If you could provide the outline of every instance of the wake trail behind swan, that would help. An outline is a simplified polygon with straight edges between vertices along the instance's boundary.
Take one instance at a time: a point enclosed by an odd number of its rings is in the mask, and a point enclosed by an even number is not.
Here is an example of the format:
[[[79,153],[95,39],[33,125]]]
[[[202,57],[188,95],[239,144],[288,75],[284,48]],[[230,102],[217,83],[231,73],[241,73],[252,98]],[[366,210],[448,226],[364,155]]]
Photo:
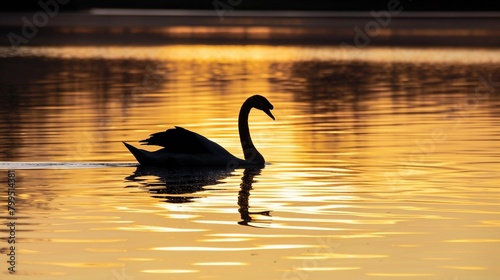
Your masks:
[[[139,164],[135,163],[113,162],[10,162],[0,161],[0,169],[7,169],[11,170],[18,169],[73,169],[96,168],[122,167],[135,167]]]

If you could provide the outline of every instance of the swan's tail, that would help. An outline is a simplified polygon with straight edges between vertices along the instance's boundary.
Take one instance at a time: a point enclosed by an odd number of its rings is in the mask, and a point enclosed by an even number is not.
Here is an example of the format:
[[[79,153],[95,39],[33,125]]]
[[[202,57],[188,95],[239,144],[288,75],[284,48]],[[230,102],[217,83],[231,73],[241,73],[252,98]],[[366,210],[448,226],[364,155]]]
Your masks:
[[[122,142],[134,156],[139,163],[144,165],[145,164],[149,164],[151,160],[149,156],[147,154],[148,152],[137,148],[125,142]]]

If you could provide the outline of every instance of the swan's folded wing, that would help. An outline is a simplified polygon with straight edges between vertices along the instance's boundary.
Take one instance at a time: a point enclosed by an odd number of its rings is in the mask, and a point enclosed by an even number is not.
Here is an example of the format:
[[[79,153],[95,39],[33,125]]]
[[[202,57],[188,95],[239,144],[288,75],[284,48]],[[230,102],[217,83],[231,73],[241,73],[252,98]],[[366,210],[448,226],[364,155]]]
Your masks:
[[[210,153],[210,152],[195,133],[180,127],[176,127],[162,132],[154,133],[147,139],[138,141],[144,145],[155,145],[165,147],[166,151],[174,153],[193,154],[206,153]]]

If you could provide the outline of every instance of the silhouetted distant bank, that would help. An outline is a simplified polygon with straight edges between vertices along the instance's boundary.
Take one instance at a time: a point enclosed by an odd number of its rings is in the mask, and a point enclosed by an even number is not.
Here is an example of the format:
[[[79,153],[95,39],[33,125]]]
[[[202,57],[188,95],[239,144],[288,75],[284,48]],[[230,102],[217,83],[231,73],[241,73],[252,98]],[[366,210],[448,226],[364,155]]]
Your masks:
[[[98,8],[89,10],[57,12],[53,5],[45,15],[42,11],[29,11],[0,13],[0,46],[71,45],[155,45],[178,44],[248,44],[313,45],[338,45],[360,49],[370,46],[467,46],[500,47],[500,12],[425,12],[407,11],[403,3],[384,10],[350,12],[328,11],[247,11],[236,9],[205,10],[127,9]]]
[[[452,2],[436,1],[394,0],[375,1],[363,0],[337,1],[311,0],[313,1],[293,0],[208,0],[204,1],[196,0],[130,0],[126,1],[118,0],[40,0],[43,2],[52,2],[56,1],[60,4],[64,3],[59,9],[69,11],[85,10],[95,8],[152,9],[190,9],[206,10],[217,9],[217,7],[226,7],[227,9],[250,10],[292,10],[315,11],[357,11],[386,10],[388,5],[395,5],[399,4],[404,5],[407,11],[500,11],[500,3],[497,1],[456,1]],[[33,0],[19,0],[15,1],[10,1],[2,4],[2,11],[16,11],[39,10],[39,1]]]
[[[273,44],[292,45],[296,44],[353,46],[359,48],[378,45],[405,46],[467,46],[500,47],[500,1],[437,2],[410,0],[363,1],[359,0],[344,1],[226,0],[172,0],[168,1],[158,0],[19,0],[6,2],[0,11],[0,46],[69,45],[116,45],[213,44]]]

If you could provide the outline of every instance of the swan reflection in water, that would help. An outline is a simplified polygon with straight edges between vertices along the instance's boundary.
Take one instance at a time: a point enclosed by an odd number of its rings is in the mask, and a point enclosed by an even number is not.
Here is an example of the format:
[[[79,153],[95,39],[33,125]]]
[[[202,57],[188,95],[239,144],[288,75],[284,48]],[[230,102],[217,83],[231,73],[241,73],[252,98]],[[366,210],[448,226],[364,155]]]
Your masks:
[[[124,179],[129,182],[134,182],[139,184],[139,188],[144,189],[151,193],[153,197],[161,199],[168,203],[189,203],[200,197],[196,194],[205,190],[209,185],[211,190],[217,189],[215,186],[226,184],[222,180],[231,176],[235,176],[232,168],[217,168],[213,167],[195,168],[171,169],[153,166],[138,166],[136,170],[129,176]],[[261,168],[245,168],[243,174],[242,181],[238,195],[238,204],[241,221],[237,224],[248,226],[261,227],[270,220],[262,217],[263,216],[270,217],[270,211],[251,212],[249,204],[250,191],[253,189],[252,184],[255,183],[254,177],[261,174]],[[131,185],[130,187],[137,187],[137,185]]]
[[[206,186],[213,186],[223,184],[222,180],[232,175],[232,170],[226,168],[222,169],[218,168],[210,168],[206,167],[202,168],[169,169],[155,166],[141,166],[137,167],[133,174],[125,178],[127,181],[140,183],[139,187],[148,191],[156,198],[166,199],[165,202],[174,203],[180,203],[191,202],[196,198],[195,193],[204,191]]]

